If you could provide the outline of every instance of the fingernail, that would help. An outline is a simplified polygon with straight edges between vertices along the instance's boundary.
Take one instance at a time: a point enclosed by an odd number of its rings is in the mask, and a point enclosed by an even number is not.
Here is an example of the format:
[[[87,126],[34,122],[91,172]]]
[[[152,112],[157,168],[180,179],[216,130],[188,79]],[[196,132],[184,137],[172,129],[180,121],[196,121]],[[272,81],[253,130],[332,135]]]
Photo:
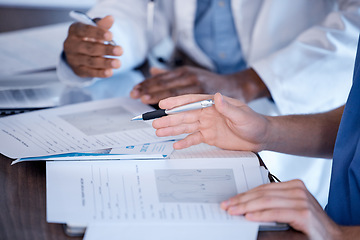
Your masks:
[[[114,68],[119,68],[120,66],[119,61],[115,60],[114,59],[111,63],[111,66]]]
[[[113,50],[113,54],[116,55],[121,55],[122,53],[122,51],[120,47],[115,47]]]
[[[132,90],[130,94],[132,98],[139,98],[140,96],[139,92],[135,90]]]
[[[144,95],[142,98],[145,100],[150,100],[151,98],[151,96],[149,95]]]
[[[227,211],[229,214],[236,213],[237,207],[233,206],[231,207],[229,207]]]
[[[104,73],[106,77],[108,77],[112,75],[112,70],[111,69],[107,69],[107,71],[106,69]]]
[[[220,97],[220,103],[222,104],[224,101],[223,95],[219,93],[217,93]]]
[[[110,32],[106,32],[104,35],[104,39],[107,40],[111,40],[112,38],[112,34]]]
[[[230,201],[223,201],[220,206],[221,206],[221,208],[225,210],[226,209],[227,209],[230,204]]]

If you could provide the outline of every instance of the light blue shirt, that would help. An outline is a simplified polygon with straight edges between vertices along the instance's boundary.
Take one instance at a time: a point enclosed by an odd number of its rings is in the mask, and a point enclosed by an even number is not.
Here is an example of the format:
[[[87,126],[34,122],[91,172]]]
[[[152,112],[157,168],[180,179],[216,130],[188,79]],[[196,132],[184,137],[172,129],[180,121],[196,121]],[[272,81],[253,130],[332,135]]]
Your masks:
[[[196,42],[205,54],[210,57],[216,67],[216,72],[222,74],[229,74],[243,70],[246,66],[242,53],[241,48],[233,19],[233,16],[231,6],[231,0],[197,0],[197,10],[196,12],[194,33]]]

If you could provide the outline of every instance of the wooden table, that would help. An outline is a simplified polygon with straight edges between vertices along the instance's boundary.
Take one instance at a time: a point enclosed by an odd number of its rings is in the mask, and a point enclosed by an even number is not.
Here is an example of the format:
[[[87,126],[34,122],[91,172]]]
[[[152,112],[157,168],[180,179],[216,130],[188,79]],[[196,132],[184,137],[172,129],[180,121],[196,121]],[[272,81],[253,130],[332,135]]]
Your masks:
[[[83,238],[77,237],[69,237],[65,235],[62,224],[54,224],[46,222],[46,162],[25,162],[10,166],[12,160],[0,154],[0,207],[1,211],[0,220],[0,240],[45,240],[49,239],[54,240],[62,240],[66,239],[79,240]],[[258,239],[264,240],[281,239],[291,239],[300,240],[307,239],[304,234],[291,230],[278,232],[259,232]]]

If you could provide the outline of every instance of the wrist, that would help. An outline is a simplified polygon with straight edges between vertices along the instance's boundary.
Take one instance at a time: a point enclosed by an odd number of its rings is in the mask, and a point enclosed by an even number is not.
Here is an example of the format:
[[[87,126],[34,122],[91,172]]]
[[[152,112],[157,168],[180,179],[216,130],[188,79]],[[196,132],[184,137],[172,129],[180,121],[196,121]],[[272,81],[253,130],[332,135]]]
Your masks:
[[[228,85],[232,88],[228,90],[233,93],[231,97],[239,98],[243,98],[245,102],[249,102],[256,99],[266,97],[272,97],[267,87],[258,74],[251,68],[238,72],[227,76],[228,80],[233,83]]]
[[[342,226],[335,224],[334,223],[335,227],[333,226],[331,229],[331,233],[332,239],[337,240],[348,240],[357,239],[360,233],[360,226]]]
[[[281,129],[276,118],[269,116],[264,116],[265,120],[266,118],[267,123],[264,136],[262,143],[262,150],[277,151],[279,151],[279,149],[278,145],[280,141],[279,138],[279,130]]]

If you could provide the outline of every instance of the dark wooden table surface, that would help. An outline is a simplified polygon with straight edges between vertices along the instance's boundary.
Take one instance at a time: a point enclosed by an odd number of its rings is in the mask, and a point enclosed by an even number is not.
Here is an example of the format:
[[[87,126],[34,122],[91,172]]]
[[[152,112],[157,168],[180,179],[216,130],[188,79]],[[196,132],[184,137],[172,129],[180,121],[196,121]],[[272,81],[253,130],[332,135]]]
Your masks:
[[[1,211],[0,220],[0,240],[7,240],[59,240],[70,239],[74,240],[83,239],[79,237],[69,237],[65,235],[62,224],[52,224],[46,222],[46,166],[45,162],[25,162],[10,166],[12,160],[0,154],[0,207]],[[267,239],[291,239],[300,240],[307,239],[304,235],[293,230],[277,232],[259,232],[258,239],[264,240]]]

